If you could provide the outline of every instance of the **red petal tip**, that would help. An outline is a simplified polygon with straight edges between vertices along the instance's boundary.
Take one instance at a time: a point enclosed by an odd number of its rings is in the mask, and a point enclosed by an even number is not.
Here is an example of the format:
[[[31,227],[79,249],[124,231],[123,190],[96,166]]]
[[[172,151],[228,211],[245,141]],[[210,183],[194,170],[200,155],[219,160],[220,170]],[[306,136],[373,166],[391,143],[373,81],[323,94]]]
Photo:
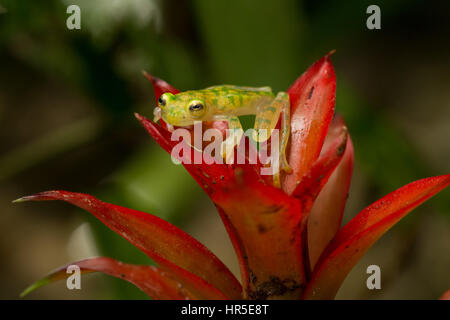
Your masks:
[[[143,119],[143,115],[142,117],[139,113],[135,112],[134,114],[135,118],[139,120],[140,121],[144,120]]]
[[[330,56],[336,53],[336,49],[333,49],[324,56],[326,57],[324,58],[329,59]]]
[[[145,78],[146,77],[149,81],[153,82],[152,76],[148,74],[145,70],[141,70],[141,72]]]
[[[155,93],[155,95],[156,101],[162,93],[169,92],[173,94],[176,94],[180,92],[179,90],[171,85],[165,81],[161,79],[151,75],[146,72],[146,71],[142,70],[142,74],[152,83]]]
[[[294,173],[282,176],[282,185],[283,189],[287,194],[291,194],[315,161],[316,161],[320,154],[326,134],[334,113],[335,99],[336,79],[334,69],[329,56],[332,52],[317,61],[311,66],[295,81],[287,91],[290,97],[291,105],[291,132],[290,147],[287,155],[287,159]]]
[[[53,200],[46,194],[52,191],[47,191],[49,192],[43,192],[27,196],[24,196],[15,200],[12,201],[12,203],[18,203],[30,201]]]

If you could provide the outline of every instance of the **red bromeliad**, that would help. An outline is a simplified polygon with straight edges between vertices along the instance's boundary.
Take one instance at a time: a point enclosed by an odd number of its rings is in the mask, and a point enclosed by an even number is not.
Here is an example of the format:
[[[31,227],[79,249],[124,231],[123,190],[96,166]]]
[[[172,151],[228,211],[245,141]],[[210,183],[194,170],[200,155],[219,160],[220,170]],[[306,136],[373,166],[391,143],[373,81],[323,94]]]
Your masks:
[[[333,299],[345,278],[352,268],[377,239],[409,212],[450,184],[450,175],[437,176],[413,182],[391,193],[364,209],[342,228],[340,227],[353,169],[353,147],[343,120],[334,114],[336,80],[333,67],[328,54],[310,67],[288,90],[291,103],[291,135],[287,155],[293,174],[282,174],[281,189],[273,187],[271,177],[259,175],[261,164],[182,164],[213,201],[230,237],[239,261],[241,276],[240,283],[224,264],[202,244],[175,226],[153,215],[103,202],[89,195],[64,191],[50,191],[20,198],[15,201],[63,200],[88,211],[109,227],[148,255],[159,267],[130,265],[105,257],[88,259],[73,263],[79,266],[82,272],[102,272],[131,282],[155,299]],[[175,144],[165,123],[155,124],[137,113],[137,118],[161,147],[170,153]],[[68,276],[64,266],[28,288],[27,293],[42,285]],[[156,99],[164,92],[180,92],[162,80],[146,75],[154,86]],[[220,122],[203,124],[223,129]],[[192,153],[200,152],[190,147]]]

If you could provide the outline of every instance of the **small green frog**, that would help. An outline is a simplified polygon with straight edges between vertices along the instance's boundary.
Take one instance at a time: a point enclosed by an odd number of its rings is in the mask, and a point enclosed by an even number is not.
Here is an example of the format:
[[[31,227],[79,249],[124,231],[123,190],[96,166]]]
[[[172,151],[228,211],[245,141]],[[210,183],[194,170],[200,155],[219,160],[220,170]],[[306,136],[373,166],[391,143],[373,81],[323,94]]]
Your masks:
[[[238,115],[256,115],[252,139],[257,142],[263,142],[270,138],[272,132],[281,116],[281,134],[279,163],[281,170],[290,173],[292,170],[287,161],[285,153],[290,133],[290,106],[289,95],[285,92],[279,92],[275,97],[270,87],[263,87],[259,88],[228,85],[221,85],[199,90],[193,90],[182,92],[177,94],[165,93],[159,97],[158,106],[154,111],[154,121],[156,122],[161,118],[168,124],[169,130],[173,131],[173,126],[186,126],[193,125],[195,121],[210,121],[219,120],[228,122],[229,136],[222,142],[221,155],[228,161],[227,157],[231,154],[235,146],[239,144],[243,134],[243,130]],[[274,174],[274,185],[280,187],[279,172]]]

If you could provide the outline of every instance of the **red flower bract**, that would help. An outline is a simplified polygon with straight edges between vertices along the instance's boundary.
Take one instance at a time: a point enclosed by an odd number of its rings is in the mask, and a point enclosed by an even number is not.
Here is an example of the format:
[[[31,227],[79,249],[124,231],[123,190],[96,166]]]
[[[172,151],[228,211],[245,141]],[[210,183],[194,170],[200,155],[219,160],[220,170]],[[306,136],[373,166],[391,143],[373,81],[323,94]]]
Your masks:
[[[273,187],[271,177],[260,175],[261,164],[187,164],[182,158],[202,152],[189,147],[190,155],[183,154],[178,158],[215,204],[232,242],[240,264],[241,284],[223,263],[204,246],[181,230],[161,219],[149,214],[103,202],[89,195],[64,191],[49,191],[21,198],[16,201],[41,200],[62,200],[87,210],[109,227],[148,255],[159,267],[127,265],[109,258],[95,258],[76,262],[83,272],[102,272],[131,282],[156,299],[332,299],[350,270],[378,238],[410,211],[450,184],[450,175],[428,178],[411,183],[389,194],[360,212],[344,228],[340,227],[353,169],[353,146],[343,119],[337,115],[333,119],[336,82],[334,70],[330,60],[330,55],[326,55],[309,68],[288,90],[291,103],[291,135],[287,153],[289,163],[294,171],[290,174],[282,174],[281,188]],[[178,142],[170,141],[171,134],[163,120],[159,126],[137,113],[137,118],[158,144],[169,153]],[[163,92],[180,92],[168,83],[144,73],[153,84],[156,100]],[[44,284],[67,276],[62,267],[28,288],[26,293]],[[225,128],[223,122],[203,123],[205,127]]]

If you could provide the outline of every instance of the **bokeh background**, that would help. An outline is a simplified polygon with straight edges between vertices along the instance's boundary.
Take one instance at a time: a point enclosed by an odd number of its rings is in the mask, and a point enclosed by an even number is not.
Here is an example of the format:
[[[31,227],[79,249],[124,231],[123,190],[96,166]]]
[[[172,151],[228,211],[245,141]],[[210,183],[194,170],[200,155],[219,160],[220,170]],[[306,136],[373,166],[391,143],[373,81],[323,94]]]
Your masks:
[[[368,30],[366,8],[375,1],[254,0],[56,0],[52,1],[0,0],[0,299],[16,299],[23,288],[52,269],[75,260],[97,255],[105,255],[130,263],[150,263],[146,256],[84,212],[63,203],[29,203],[12,205],[11,201],[21,196],[51,189],[64,189],[92,194],[106,201],[155,214],[171,221],[202,241],[237,273],[237,263],[226,235],[212,204],[181,166],[174,166],[169,157],[147,135],[132,115],[136,111],[150,117],[154,106],[153,88],[139,72],[144,69],[183,90],[224,83],[254,86],[270,85],[275,91],[284,90],[311,64],[332,49],[338,50],[332,58],[337,74],[337,112],[343,114],[354,142],[356,162],[351,191],[344,222],[374,200],[413,180],[450,172],[450,6],[442,1],[397,0],[376,2],[381,8],[381,30]],[[450,287],[450,199],[448,189],[416,210],[383,237],[352,271],[338,294],[340,299],[436,299]],[[68,291],[63,281],[43,288],[29,295],[28,299],[145,299],[145,295],[128,283],[98,274],[83,276],[82,290]],[[371,264],[380,265],[382,272],[382,290],[369,291],[366,287],[366,267]],[[68,30],[66,8],[71,3],[81,7],[81,30]]]

